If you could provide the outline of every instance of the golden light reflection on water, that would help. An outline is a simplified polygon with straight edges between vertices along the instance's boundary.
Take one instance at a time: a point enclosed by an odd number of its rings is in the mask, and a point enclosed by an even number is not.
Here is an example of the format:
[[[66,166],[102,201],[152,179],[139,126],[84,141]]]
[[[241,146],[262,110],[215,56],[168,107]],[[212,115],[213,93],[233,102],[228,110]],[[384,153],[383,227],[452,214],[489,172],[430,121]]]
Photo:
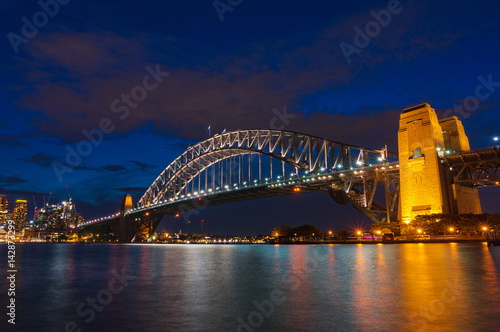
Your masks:
[[[482,248],[484,255],[482,255],[484,261],[481,265],[483,269],[482,273],[483,277],[483,282],[479,284],[482,286],[482,292],[488,296],[489,300],[500,302],[500,287],[499,272],[496,267],[489,247],[488,247],[486,242],[484,242]]]
[[[389,247],[382,245],[357,245],[356,252],[357,256],[354,267],[353,283],[352,284],[354,320],[358,326],[362,326],[364,330],[379,325],[380,317],[385,316],[390,308],[387,304],[387,298],[391,298],[392,289],[391,272],[386,263],[386,249]]]
[[[403,315],[409,322],[408,330],[427,330],[442,329],[443,325],[452,330],[463,330],[464,316],[470,322],[470,315],[479,315],[477,303],[474,303],[474,295],[479,291],[477,286],[483,283],[479,280],[470,278],[470,269],[479,269],[490,270],[491,283],[482,292],[490,291],[498,294],[498,278],[492,262],[489,253],[481,256],[479,260],[475,257],[469,256],[464,245],[459,252],[458,243],[448,244],[406,244],[401,246],[401,280],[401,307],[403,311]]]
[[[297,245],[299,246],[287,246],[289,260],[288,269],[281,277],[282,285],[286,295],[287,300],[284,305],[289,316],[291,325],[301,326],[301,317],[307,316],[314,320],[314,316],[317,314],[316,305],[317,292],[318,288],[314,281],[312,275],[318,267],[319,263],[310,253],[316,249],[314,247]]]

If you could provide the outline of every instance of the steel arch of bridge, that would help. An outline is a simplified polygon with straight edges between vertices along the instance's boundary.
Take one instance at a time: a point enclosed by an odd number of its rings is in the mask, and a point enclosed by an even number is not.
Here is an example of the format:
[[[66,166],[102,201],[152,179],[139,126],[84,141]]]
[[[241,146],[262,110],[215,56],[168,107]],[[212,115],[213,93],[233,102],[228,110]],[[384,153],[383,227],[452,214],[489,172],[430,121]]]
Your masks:
[[[352,170],[371,167],[375,164],[385,163],[392,157],[397,157],[385,149],[367,149],[296,132],[273,130],[239,130],[215,136],[190,147],[161,172],[136,205],[136,209],[143,209],[160,202],[172,201],[194,193],[205,193],[221,189],[226,184],[233,185],[233,178],[236,185],[249,184],[262,184],[267,181],[271,182],[277,178],[285,178],[285,166],[291,167],[295,176],[301,173],[311,173],[321,170],[330,173],[348,172]],[[262,158],[264,155],[270,160],[267,174],[263,174]],[[273,173],[273,166],[276,162],[281,163],[278,172]],[[348,194],[351,185],[343,188]],[[194,187],[198,178],[198,190]],[[365,197],[371,194],[366,192]],[[205,175],[204,181],[201,174]]]

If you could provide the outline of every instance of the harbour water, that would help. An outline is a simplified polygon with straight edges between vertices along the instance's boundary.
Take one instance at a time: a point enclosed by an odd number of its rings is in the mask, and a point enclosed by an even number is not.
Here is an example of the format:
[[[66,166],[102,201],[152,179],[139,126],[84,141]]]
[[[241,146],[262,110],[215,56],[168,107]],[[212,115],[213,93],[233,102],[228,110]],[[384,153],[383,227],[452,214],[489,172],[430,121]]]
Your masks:
[[[500,247],[488,247],[482,243],[466,244],[448,244],[338,245],[115,245],[19,244],[16,248],[16,329],[7,323],[6,311],[8,283],[4,277],[1,284],[2,304],[1,331],[133,331],[487,331],[500,331]],[[0,267],[6,274],[7,246],[0,245]]]

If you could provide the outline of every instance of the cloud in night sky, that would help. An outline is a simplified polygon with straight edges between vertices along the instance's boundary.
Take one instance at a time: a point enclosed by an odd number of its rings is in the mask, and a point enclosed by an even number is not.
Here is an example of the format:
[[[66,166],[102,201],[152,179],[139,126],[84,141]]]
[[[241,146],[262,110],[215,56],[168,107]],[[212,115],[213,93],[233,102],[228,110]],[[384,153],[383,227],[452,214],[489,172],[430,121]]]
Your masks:
[[[145,171],[150,168],[154,168],[154,165],[152,165],[145,163],[137,161],[129,161],[132,163],[140,169],[140,170]]]
[[[24,161],[36,164],[42,167],[46,167],[47,168],[51,167],[52,162],[56,159],[56,158],[46,155],[42,153],[37,153],[30,157],[31,158],[23,159],[23,161]]]
[[[112,172],[118,172],[124,171],[128,170],[124,167],[119,165],[108,165],[101,168],[99,169]]]
[[[4,176],[0,175],[0,185],[7,185],[18,184],[27,182],[27,180],[12,176]]]
[[[155,42],[146,39],[142,42],[106,31],[78,32],[69,30],[38,38],[30,50],[39,66],[25,66],[36,70],[26,73],[32,91],[34,81],[45,84],[37,84],[33,92],[20,101],[22,106],[36,110],[42,114],[44,119],[38,125],[40,130],[70,140],[82,139],[81,130],[95,128],[103,117],[109,117],[116,123],[116,132],[128,132],[148,123],[153,123],[158,131],[173,133],[187,139],[199,139],[207,123],[215,122],[219,127],[240,128],[267,128],[272,117],[271,109],[285,105],[293,105],[296,112],[303,112],[296,95],[305,95],[327,87],[333,90],[365,75],[357,66],[347,66],[337,45],[344,39],[352,36],[352,26],[361,26],[372,17],[364,13],[352,18],[344,20],[325,30],[315,39],[300,43],[283,40],[276,44],[246,46],[250,51],[243,57],[220,54],[198,65],[185,66],[171,65],[167,61],[157,62],[172,74],[157,89],[148,93],[148,97],[122,121],[110,109],[111,103],[123,93],[129,93],[134,86],[140,83],[145,74],[144,67],[156,63],[139,61],[148,54],[147,46]],[[417,36],[409,29],[421,18],[404,11],[393,19],[398,28],[388,33],[383,31],[354,61],[369,67],[396,60],[407,63],[416,57],[452,46],[461,35],[442,32],[437,34]],[[335,115],[338,111],[334,110],[322,116],[322,124],[345,128],[351,121]],[[305,117],[300,124],[295,125],[298,129],[312,127],[318,123]],[[78,78],[72,86],[60,83]],[[131,50],[123,56],[117,51],[121,49]],[[271,64],[268,59],[279,59],[278,63]],[[434,29],[431,23],[425,30]],[[174,44],[183,43],[174,38]],[[97,75],[85,75],[90,72]]]
[[[117,188],[113,189],[115,190],[126,193],[143,193],[148,189],[145,187],[127,187],[123,188]]]

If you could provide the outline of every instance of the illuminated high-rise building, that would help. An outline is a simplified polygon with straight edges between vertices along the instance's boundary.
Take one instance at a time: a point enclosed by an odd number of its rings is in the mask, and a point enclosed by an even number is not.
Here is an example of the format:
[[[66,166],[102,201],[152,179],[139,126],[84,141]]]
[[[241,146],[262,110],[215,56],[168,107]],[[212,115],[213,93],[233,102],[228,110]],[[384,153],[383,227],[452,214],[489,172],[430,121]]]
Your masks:
[[[6,220],[8,212],[9,199],[8,195],[6,195],[0,194],[0,226],[4,225],[6,222]]]
[[[40,209],[35,211],[35,218],[34,223],[35,227],[43,229],[58,230],[70,228],[75,227],[76,223],[82,223],[83,218],[80,214],[76,212],[75,204],[73,204],[71,199],[68,201],[64,201],[58,204],[48,205],[48,204]]]
[[[27,202],[28,201],[19,199],[15,201],[15,202],[13,214],[13,218],[15,223],[16,230],[20,230],[25,226],[27,214]]]

